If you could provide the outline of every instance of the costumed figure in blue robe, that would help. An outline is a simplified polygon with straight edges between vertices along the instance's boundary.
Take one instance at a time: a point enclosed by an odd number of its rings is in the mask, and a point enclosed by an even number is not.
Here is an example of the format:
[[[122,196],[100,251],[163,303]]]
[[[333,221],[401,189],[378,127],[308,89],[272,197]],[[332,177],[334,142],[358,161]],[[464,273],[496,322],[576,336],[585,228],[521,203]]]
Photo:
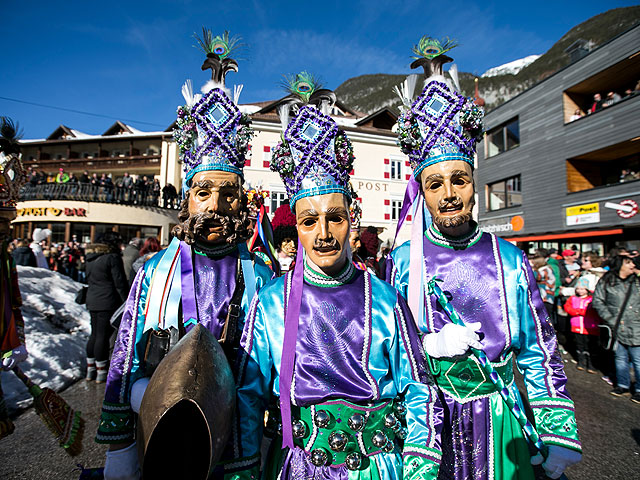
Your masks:
[[[443,455],[439,479],[529,479],[535,477],[530,463],[541,463],[550,478],[558,478],[567,466],[581,459],[581,445],[578,438],[573,402],[569,396],[555,334],[542,301],[527,256],[513,244],[480,230],[471,217],[474,200],[473,171],[475,146],[482,134],[482,109],[460,94],[455,68],[449,70],[452,81],[444,78],[441,65],[452,60],[444,54],[456,45],[424,37],[414,49],[417,59],[411,67],[424,66],[426,78],[424,89],[416,100],[412,101],[413,85],[410,77],[398,91],[405,107],[398,121],[400,146],[409,157],[414,175],[410,182],[406,199],[416,199],[411,240],[393,251],[386,269],[389,282],[406,298],[424,336],[423,344],[432,364],[432,371],[445,401],[445,423],[442,440]],[[514,382],[513,361],[523,373],[529,401],[546,458],[536,455],[532,460],[526,438],[517,418],[524,421],[522,398]],[[492,369],[496,376],[487,375],[487,369]],[[453,323],[454,317],[459,317],[461,324]],[[505,390],[495,386],[502,382]]]
[[[295,268],[270,283],[260,291],[251,306],[243,335],[242,344],[246,354],[239,372],[238,406],[243,453],[249,467],[237,472],[236,479],[258,478],[257,468],[250,468],[260,451],[265,406],[272,394],[279,399],[282,421],[282,456],[273,469],[264,471],[265,478],[296,479],[436,479],[440,455],[440,429],[442,414],[435,387],[430,383],[426,360],[417,331],[404,300],[391,286],[365,271],[356,269],[351,261],[349,245],[351,191],[349,185],[349,175],[354,157],[351,142],[328,113],[335,99],[333,92],[319,88],[311,76],[303,72],[289,79],[290,96],[283,100],[279,112],[283,129],[282,140],[274,150],[271,167],[281,174],[296,218],[299,243]]]
[[[139,478],[139,463],[135,443],[136,419],[153,367],[147,359],[151,339],[157,332],[166,332],[172,343],[189,332],[199,323],[223,344],[232,372],[236,371],[235,358],[249,305],[254,295],[273,275],[267,266],[249,253],[245,242],[250,236],[249,212],[242,187],[245,158],[253,132],[250,119],[239,111],[237,103],[241,88],[236,85],[232,102],[223,83],[226,71],[237,71],[237,63],[229,57],[235,42],[226,34],[214,37],[206,29],[200,44],[208,55],[202,70],[212,68],[212,79],[202,89],[202,94],[194,94],[189,79],[181,89],[187,104],[178,108],[177,128],[174,132],[184,169],[183,196],[178,224],[172,232],[174,237],[169,246],[146,262],[133,281],[120,326],[109,370],[101,418],[96,439],[98,443],[111,444],[105,469],[105,479]],[[222,459],[234,457],[233,447],[239,440],[232,434]],[[215,478],[223,478],[224,465],[216,469]]]

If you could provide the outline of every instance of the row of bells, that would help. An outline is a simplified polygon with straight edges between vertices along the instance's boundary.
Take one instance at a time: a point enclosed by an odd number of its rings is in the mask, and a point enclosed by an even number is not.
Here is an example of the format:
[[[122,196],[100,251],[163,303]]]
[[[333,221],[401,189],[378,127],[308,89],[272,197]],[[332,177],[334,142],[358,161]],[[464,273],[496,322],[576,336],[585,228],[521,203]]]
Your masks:
[[[406,413],[406,406],[399,402],[394,405],[395,414],[391,413],[387,414],[384,419],[384,425],[393,431],[398,438],[402,439],[406,438],[407,429],[403,427],[398,417],[404,417]],[[329,435],[328,442],[331,449],[335,452],[342,452],[349,441],[349,434],[341,430],[335,430]],[[383,451],[389,453],[394,450],[394,442],[381,430],[376,430],[371,439],[372,444]],[[329,452],[322,448],[316,448],[310,452],[310,462],[316,466],[326,465],[329,459]],[[365,416],[359,413],[354,413],[347,421],[349,428],[356,432],[364,430],[366,421]],[[345,459],[345,464],[348,470],[358,470],[362,462],[362,454],[358,452],[350,452]],[[318,428],[327,428],[331,420],[330,414],[323,410],[319,410],[315,413],[313,421]],[[304,438],[307,433],[305,423],[300,420],[295,420],[292,425],[292,433],[295,438]]]

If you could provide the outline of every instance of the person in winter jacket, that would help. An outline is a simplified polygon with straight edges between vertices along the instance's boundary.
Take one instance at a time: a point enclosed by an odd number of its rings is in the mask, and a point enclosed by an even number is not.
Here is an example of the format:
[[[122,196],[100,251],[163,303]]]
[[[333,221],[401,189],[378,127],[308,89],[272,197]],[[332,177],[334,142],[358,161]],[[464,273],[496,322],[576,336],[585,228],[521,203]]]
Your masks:
[[[18,242],[18,246],[12,251],[12,256],[16,265],[24,266],[37,267],[36,257],[29,246],[28,241],[24,239],[20,239]]]
[[[611,260],[609,272],[605,274],[597,285],[594,295],[593,305],[605,324],[615,331],[615,361],[617,381],[617,386],[610,393],[615,396],[624,396],[630,394],[630,376],[629,371],[631,362],[635,371],[636,379],[640,379],[640,282],[635,272],[635,266],[633,260],[627,256],[618,255]],[[616,332],[616,324],[627,293],[630,295],[620,318],[618,327]],[[636,386],[636,391],[632,398],[635,403],[640,403],[640,389]]]
[[[593,298],[589,289],[589,280],[583,277],[578,280],[575,289],[575,294],[568,299],[564,306],[564,310],[569,314],[570,318],[571,330],[574,335],[575,342],[578,359],[577,370],[587,370],[588,373],[596,373],[592,365],[591,359],[597,348],[596,338],[599,334],[599,318],[596,312],[591,305]]]
[[[109,339],[113,330],[110,321],[111,316],[126,300],[128,293],[128,283],[126,279],[120,248],[122,242],[120,236],[115,232],[107,231],[99,238],[98,243],[87,245],[85,253],[86,259],[86,272],[88,287],[86,299],[86,304],[91,316],[91,333],[86,347],[87,359],[87,380],[95,379],[97,383],[106,382],[109,352]]]

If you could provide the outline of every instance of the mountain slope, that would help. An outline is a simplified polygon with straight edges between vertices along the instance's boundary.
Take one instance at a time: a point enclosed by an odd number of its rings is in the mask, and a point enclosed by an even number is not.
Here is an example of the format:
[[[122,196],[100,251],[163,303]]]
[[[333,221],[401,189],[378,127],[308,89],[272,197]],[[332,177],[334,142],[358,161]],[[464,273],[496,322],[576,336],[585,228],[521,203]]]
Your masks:
[[[496,107],[551,75],[569,64],[569,56],[564,53],[565,49],[579,39],[587,41],[593,49],[634,26],[640,23],[640,6],[613,9],[595,16],[571,29],[552,46],[549,50],[516,74],[506,74],[479,78],[479,94],[485,99],[488,110]],[[368,114],[386,106],[399,106],[400,102],[393,90],[394,86],[399,85],[404,79],[406,75],[382,74],[369,74],[348,79],[334,90],[339,99],[354,109]],[[474,77],[471,73],[459,72],[462,93],[471,97],[474,92]]]

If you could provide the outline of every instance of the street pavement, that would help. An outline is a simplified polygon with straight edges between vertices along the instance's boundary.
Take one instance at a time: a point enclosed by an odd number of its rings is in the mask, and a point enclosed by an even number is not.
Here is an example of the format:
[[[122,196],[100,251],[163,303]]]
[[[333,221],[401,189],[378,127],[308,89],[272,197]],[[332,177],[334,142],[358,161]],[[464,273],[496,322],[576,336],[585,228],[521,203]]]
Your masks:
[[[616,398],[609,394],[611,387],[602,381],[598,375],[576,370],[574,364],[568,361],[569,355],[564,355],[569,390],[576,404],[576,415],[584,451],[582,463],[567,469],[568,480],[613,479],[633,480],[640,477],[640,405],[632,403],[628,397]],[[59,446],[46,427],[32,409],[28,409],[15,420],[16,428],[14,434],[0,441],[0,480],[77,480],[80,475],[76,465],[81,464],[87,467],[103,466],[106,447],[95,443],[93,439],[97,426],[105,386],[82,380],[63,392],[62,396],[75,408],[81,410],[86,423],[83,441],[83,452],[77,457],[71,459]]]

